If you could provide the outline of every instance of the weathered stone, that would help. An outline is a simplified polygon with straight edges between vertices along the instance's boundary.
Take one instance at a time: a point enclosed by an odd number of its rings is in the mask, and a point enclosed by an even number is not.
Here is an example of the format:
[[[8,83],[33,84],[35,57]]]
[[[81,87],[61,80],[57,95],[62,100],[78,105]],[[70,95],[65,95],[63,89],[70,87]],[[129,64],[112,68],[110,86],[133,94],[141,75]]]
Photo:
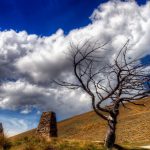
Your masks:
[[[0,123],[0,136],[4,136],[4,132],[2,123]]]
[[[43,112],[41,117],[40,120],[38,127],[36,131],[37,134],[41,136],[46,138],[57,137],[57,129],[56,114],[53,112]]]

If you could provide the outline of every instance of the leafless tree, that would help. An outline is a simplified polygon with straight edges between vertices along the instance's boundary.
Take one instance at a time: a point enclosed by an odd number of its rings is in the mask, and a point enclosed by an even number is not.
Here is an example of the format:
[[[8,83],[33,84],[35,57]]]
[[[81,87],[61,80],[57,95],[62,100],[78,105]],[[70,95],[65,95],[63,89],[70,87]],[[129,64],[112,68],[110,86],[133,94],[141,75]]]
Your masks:
[[[75,46],[74,44],[71,44],[70,49],[70,54],[69,54],[73,68],[72,72],[75,79],[72,84],[71,81],[67,81],[57,80],[55,82],[60,85],[71,89],[75,89],[80,88],[90,96],[93,108],[97,115],[105,120],[108,124],[108,128],[104,144],[107,149],[110,150],[115,146],[117,118],[119,114],[119,108],[121,105],[125,107],[127,102],[136,105],[142,105],[137,103],[137,101],[150,96],[150,77],[148,73],[143,66],[138,63],[138,60],[134,60],[130,59],[127,55],[128,49],[128,40],[125,44],[119,51],[117,55],[111,63],[107,64],[103,62],[102,53],[107,51],[106,47],[108,43],[103,44],[101,45],[96,43],[92,43],[88,41],[83,44]]]

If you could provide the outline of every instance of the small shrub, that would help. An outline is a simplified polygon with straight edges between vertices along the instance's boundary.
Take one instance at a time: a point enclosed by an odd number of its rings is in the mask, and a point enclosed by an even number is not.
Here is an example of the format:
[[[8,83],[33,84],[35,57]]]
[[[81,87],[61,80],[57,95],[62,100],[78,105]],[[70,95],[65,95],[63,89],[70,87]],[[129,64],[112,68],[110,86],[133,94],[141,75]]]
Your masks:
[[[11,148],[12,144],[9,139],[4,136],[0,136],[0,148],[4,150],[9,150]]]
[[[101,150],[97,148],[98,147],[93,144],[88,144],[84,146],[84,149],[89,150]]]
[[[30,138],[26,136],[22,139],[26,142],[29,142],[30,140]]]
[[[48,144],[44,146],[43,150],[54,150],[54,149],[50,144],[49,146]]]
[[[31,144],[27,144],[24,148],[23,150],[36,150],[34,146]]]

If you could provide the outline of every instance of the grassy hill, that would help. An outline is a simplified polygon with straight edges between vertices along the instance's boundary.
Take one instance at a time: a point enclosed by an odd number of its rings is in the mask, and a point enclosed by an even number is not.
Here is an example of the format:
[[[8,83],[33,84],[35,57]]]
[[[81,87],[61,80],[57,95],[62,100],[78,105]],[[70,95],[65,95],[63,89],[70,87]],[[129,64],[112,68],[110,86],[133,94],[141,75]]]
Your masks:
[[[136,106],[130,103],[126,105],[129,109],[127,109],[123,107],[120,108],[120,114],[118,119],[117,132],[117,143],[124,144],[150,144],[150,98],[141,101],[138,103],[144,103],[146,107],[140,106]],[[58,133],[59,137],[63,139],[76,140],[85,140],[100,141],[104,141],[106,129],[106,122],[104,121],[100,118],[92,111],[64,120],[59,122],[58,123]],[[13,140],[16,140],[20,138],[27,137],[29,137],[35,134],[36,128],[31,130],[15,136],[10,138]]]

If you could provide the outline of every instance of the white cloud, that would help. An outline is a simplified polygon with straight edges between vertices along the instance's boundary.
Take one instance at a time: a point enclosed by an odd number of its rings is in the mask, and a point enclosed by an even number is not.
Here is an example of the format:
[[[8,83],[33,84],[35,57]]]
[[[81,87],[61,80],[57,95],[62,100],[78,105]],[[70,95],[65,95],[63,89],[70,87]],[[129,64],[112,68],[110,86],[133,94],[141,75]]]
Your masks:
[[[12,82],[8,82],[3,84],[0,88],[0,96],[1,94],[0,101],[0,107],[3,109],[8,109],[13,110],[17,109],[21,110],[21,113],[26,114],[31,112],[32,108],[36,108],[43,111],[55,111],[59,117],[63,118],[67,116],[69,117],[70,116],[76,113],[80,113],[85,111],[90,108],[90,101],[84,101],[81,99],[85,98],[85,94],[81,95],[80,95],[79,91],[72,91],[65,89],[46,87],[42,87],[28,83],[27,81],[19,80],[20,81]]]
[[[112,47],[114,55],[124,43],[130,38],[130,42],[132,50],[130,50],[130,55],[135,57],[136,56],[144,56],[150,53],[149,47],[150,39],[150,2],[143,6],[139,6],[134,2],[122,2],[118,1],[116,2],[107,2],[106,4],[100,5],[98,9],[95,10],[91,16],[92,23],[85,27],[84,28],[72,30],[69,34],[65,36],[60,28],[54,35],[47,37],[39,37],[37,41],[37,37],[34,39],[35,41],[32,48],[32,52],[22,57],[18,58],[16,65],[20,72],[26,73],[36,81],[40,80],[47,80],[50,76],[52,74],[58,69],[65,68],[66,64],[65,57],[64,53],[67,53],[69,42],[72,41],[75,43],[83,42],[87,39],[93,37],[93,39],[97,39],[101,41],[108,41],[110,38],[112,41]]]
[[[70,70],[70,65],[66,59],[67,55],[65,55],[68,51],[69,42],[72,41],[77,44],[83,42],[87,39],[92,38],[92,40],[99,40],[101,43],[112,39],[111,48],[111,52],[104,54],[105,58],[105,61],[111,61],[118,51],[126,41],[128,39],[130,39],[130,48],[129,53],[130,57],[143,57],[150,54],[150,50],[149,46],[150,40],[150,1],[146,5],[138,6],[135,1],[130,2],[110,1],[101,5],[96,9],[94,11],[90,18],[92,20],[91,24],[79,29],[72,30],[68,35],[64,35],[63,30],[59,29],[57,32],[50,36],[44,37],[40,37],[36,35],[30,35],[24,31],[20,32],[16,32],[13,30],[0,32],[0,78],[4,80],[0,88],[0,107],[6,109],[21,109],[21,113],[29,113],[32,107],[40,108],[42,110],[52,110],[57,112],[59,116],[67,117],[90,109],[90,103],[84,94],[80,94],[79,91],[69,91],[63,88],[61,89],[48,86],[48,84],[53,76],[56,76],[60,74],[65,70]],[[64,74],[62,75],[68,77],[68,76]]]

